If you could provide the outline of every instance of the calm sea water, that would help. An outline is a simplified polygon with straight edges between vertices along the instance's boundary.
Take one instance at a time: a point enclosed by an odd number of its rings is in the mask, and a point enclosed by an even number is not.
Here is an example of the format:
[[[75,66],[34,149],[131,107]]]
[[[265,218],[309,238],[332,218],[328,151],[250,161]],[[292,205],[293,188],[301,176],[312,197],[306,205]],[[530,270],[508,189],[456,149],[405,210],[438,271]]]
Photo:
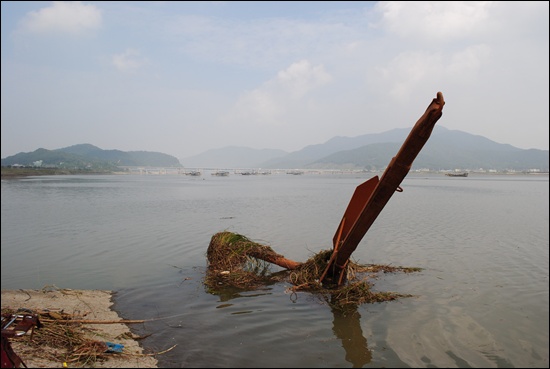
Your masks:
[[[152,319],[145,324],[131,327],[141,334],[152,334],[141,343],[152,353],[177,345],[173,350],[158,356],[160,367],[549,367],[549,176],[471,174],[466,178],[409,174],[402,183],[404,191],[393,196],[351,257],[356,262],[425,268],[417,274],[384,274],[374,283],[377,290],[414,294],[411,298],[359,306],[356,312],[342,315],[308,293],[289,294],[285,282],[254,291],[209,294],[202,283],[207,263],[205,254],[212,235],[227,229],[268,245],[291,260],[305,261],[318,251],[331,248],[332,237],[355,188],[373,175],[274,174],[270,175],[215,177],[206,173],[201,177],[169,175],[147,176],[50,176],[1,181],[1,289],[40,289],[47,285],[76,289],[107,289],[116,291],[114,308],[126,319]]]

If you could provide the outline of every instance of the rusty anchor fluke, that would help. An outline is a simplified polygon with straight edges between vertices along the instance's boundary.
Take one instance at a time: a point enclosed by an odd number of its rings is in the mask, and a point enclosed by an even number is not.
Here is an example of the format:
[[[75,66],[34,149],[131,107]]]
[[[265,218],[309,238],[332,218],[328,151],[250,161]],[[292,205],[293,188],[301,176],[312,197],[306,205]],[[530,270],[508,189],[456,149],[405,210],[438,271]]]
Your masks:
[[[333,252],[327,266],[320,279],[321,283],[325,284],[342,285],[346,278],[345,271],[349,258],[391,197],[394,193],[403,191],[400,185],[402,181],[409,172],[413,162],[429,138],[436,123],[442,115],[442,110],[445,103],[442,93],[438,92],[422,116],[414,126],[395,157],[393,157],[380,179],[376,176],[368,180],[357,187],[351,199],[333,238]]]

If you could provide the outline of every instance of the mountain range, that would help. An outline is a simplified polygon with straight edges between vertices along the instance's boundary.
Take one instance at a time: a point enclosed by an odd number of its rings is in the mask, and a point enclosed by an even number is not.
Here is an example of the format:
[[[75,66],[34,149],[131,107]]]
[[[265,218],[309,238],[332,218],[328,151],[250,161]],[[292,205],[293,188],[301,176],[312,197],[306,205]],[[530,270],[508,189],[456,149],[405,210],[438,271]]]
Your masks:
[[[231,146],[219,149],[208,150],[198,155],[179,160],[185,167],[205,167],[285,169],[356,169],[383,170],[399,150],[412,128],[399,128],[376,134],[367,134],[354,137],[335,137],[324,143],[307,146],[300,150],[289,153],[279,150],[258,150]],[[413,169],[448,170],[452,169],[467,170],[532,170],[548,172],[549,166],[549,150],[522,149],[506,144],[500,144],[482,136],[470,134],[462,131],[448,129],[442,126],[436,126],[427,142],[413,163]]]
[[[195,168],[251,168],[274,169],[342,169],[383,170],[397,153],[410,132],[412,128],[399,128],[380,133],[362,135],[354,137],[335,137],[321,144],[309,145],[300,150],[291,152],[275,149],[256,149],[232,146],[216,149],[208,150],[198,155],[181,159],[159,152],[137,151],[104,150],[90,144],[81,144],[54,150],[48,150],[41,148],[29,153],[20,153],[0,160],[2,166],[16,165],[73,168],[84,168],[94,170],[117,170],[122,166],[180,167]],[[447,170],[457,170],[537,171],[549,172],[549,150],[522,149],[506,144],[500,144],[482,136],[474,135],[461,131],[448,129],[442,126],[435,126],[430,138],[414,161],[412,169]]]

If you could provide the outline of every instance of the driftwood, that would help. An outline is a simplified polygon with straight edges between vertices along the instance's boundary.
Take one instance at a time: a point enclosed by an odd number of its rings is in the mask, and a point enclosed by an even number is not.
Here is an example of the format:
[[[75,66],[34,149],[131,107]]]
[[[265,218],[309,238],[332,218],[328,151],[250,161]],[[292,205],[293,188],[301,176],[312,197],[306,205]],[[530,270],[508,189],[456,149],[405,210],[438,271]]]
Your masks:
[[[249,255],[263,260],[270,263],[274,264],[289,270],[295,270],[303,264],[298,262],[288,259],[281,255],[275,254],[260,253],[250,252]]]
[[[148,320],[112,320],[108,321],[88,320],[70,320],[44,319],[39,320],[42,322],[51,322],[69,324],[75,323],[86,324],[137,324],[146,322]]]

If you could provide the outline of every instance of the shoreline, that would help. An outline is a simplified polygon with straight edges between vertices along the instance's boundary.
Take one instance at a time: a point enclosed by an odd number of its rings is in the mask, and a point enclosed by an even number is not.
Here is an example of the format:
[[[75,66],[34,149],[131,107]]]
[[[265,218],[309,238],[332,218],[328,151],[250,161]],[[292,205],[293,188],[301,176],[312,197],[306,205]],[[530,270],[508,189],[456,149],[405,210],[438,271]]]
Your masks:
[[[93,171],[77,169],[36,168],[11,168],[1,167],[1,180],[19,179],[29,177],[60,175],[124,175],[137,174],[123,171]],[[487,171],[483,172],[472,170],[463,170],[475,176],[476,175],[533,175],[537,176],[539,175],[546,176],[550,175],[549,171],[530,171],[526,170],[520,171]],[[424,175],[428,174],[437,175],[442,175],[455,172],[451,170],[435,170],[426,172],[425,171],[411,171],[406,175]],[[310,172],[313,174],[323,174],[322,172],[330,173],[336,171],[348,171],[345,169],[307,169],[305,173]],[[383,173],[383,171],[366,172],[359,169],[353,169],[349,172],[377,174],[378,173]],[[289,169],[273,169],[288,171]],[[166,174],[155,174],[158,175],[168,175]]]
[[[1,291],[1,304],[2,310],[7,309],[16,310],[20,308],[30,309],[35,312],[46,311],[68,314],[80,317],[88,321],[109,322],[104,324],[99,323],[80,325],[87,338],[97,341],[119,344],[124,346],[122,354],[108,354],[108,359],[89,363],[93,366],[83,365],[79,362],[69,363],[69,367],[142,368],[158,368],[158,360],[152,355],[145,354],[136,337],[131,332],[127,324],[114,322],[123,321],[116,311],[112,310],[114,292],[105,290],[45,289],[39,290],[26,289]],[[28,367],[63,367],[64,362],[46,358],[53,358],[59,350],[46,345],[31,348],[25,341],[31,337],[24,336],[20,338],[10,340],[13,349]],[[35,334],[39,330],[35,329]]]
[[[117,172],[108,171],[98,172],[82,170],[61,169],[49,168],[9,168],[1,167],[1,179],[15,179],[36,176],[64,175],[98,175],[113,174]]]

